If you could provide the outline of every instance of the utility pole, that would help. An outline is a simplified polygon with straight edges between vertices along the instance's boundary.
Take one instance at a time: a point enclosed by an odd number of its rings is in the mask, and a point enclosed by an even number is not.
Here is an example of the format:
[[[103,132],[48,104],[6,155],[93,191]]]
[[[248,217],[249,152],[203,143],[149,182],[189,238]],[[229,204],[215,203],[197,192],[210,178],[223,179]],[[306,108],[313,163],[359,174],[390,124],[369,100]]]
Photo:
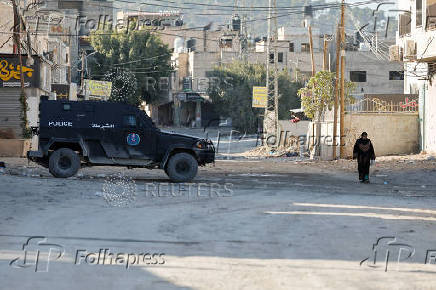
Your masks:
[[[295,81],[298,82],[298,74],[299,64],[299,60],[297,57],[296,61],[295,74]]]
[[[313,51],[313,41],[311,25],[310,23],[308,27],[309,37],[309,42],[311,57],[312,75],[313,76],[315,76],[316,71],[315,70],[314,54]]]
[[[278,34],[277,27],[277,21],[276,0],[269,0],[268,15],[268,28],[266,48],[266,85],[268,94],[264,117],[264,130],[268,136],[275,135],[276,145],[278,144],[279,132],[278,123],[278,83],[277,74],[278,70],[277,63],[278,56],[277,49],[277,38]],[[271,62],[273,64],[273,68],[271,71]],[[271,41],[273,38],[273,44]]]
[[[344,128],[345,106],[345,44],[346,46],[345,37],[345,0],[342,0],[341,11],[341,82],[340,86],[341,90],[340,89],[341,94],[340,103],[340,157],[343,158],[344,156]]]
[[[248,39],[247,22],[246,5],[245,0],[241,0],[241,8],[242,8],[240,12],[241,18],[241,24],[239,34],[240,49],[239,54],[239,58],[245,62],[247,61],[248,55]],[[238,1],[235,1],[236,7],[238,6]]]
[[[328,69],[328,43],[327,36],[328,35],[324,34],[323,49],[323,71],[327,71]]]
[[[334,104],[334,110],[333,131],[333,159],[335,160],[337,157],[337,120],[338,114],[339,92],[339,80],[340,58],[340,49],[341,39],[340,28],[339,24],[337,28],[336,39],[336,69],[335,71],[336,75],[335,82],[335,86],[334,97],[335,95]]]
[[[269,0],[268,15],[268,30],[266,48],[266,68],[267,72],[266,81],[267,93],[268,91],[267,105],[265,109],[264,120],[264,131],[270,136],[275,133],[276,146],[278,145],[280,132],[279,133],[278,118],[278,63],[277,65],[278,58],[278,54],[277,50],[278,46],[278,36],[277,21],[276,0]],[[271,63],[273,63],[273,69],[271,73]],[[273,38],[273,43],[271,43],[271,38]]]
[[[19,14],[18,8],[15,0],[12,0],[13,9],[14,17],[13,38],[14,40],[14,53],[18,54],[20,69],[20,75],[21,93],[24,97],[25,96],[24,83],[24,79],[22,67],[23,66],[21,50],[21,41],[20,37],[21,31],[21,18]]]
[[[278,99],[279,95],[278,88],[278,35],[277,12],[277,0],[273,0],[274,24],[273,22],[274,36],[274,111],[275,115],[274,124],[276,132],[276,145],[279,146],[280,138],[280,132],[278,120]]]
[[[269,100],[270,84],[270,56],[271,32],[271,28],[272,8],[271,10],[272,4],[272,0],[269,0],[268,8],[267,27],[267,32],[266,49],[264,49],[266,52],[266,85],[268,94],[267,103],[265,107],[264,118],[264,131],[266,130],[268,111]]]
[[[311,56],[311,63],[312,77],[314,77],[316,73],[313,49],[313,41],[311,23],[313,15],[312,8],[310,5],[304,7],[304,13],[303,11],[304,19],[304,26],[308,28],[309,48],[309,49]],[[315,138],[317,131],[320,116],[317,112],[311,122],[312,126],[312,143],[311,145],[314,150],[313,149],[314,154],[310,156],[317,156],[318,154],[318,148],[315,147]]]
[[[13,9],[14,17],[13,38],[14,42],[14,53],[18,54],[19,61],[20,81],[21,90],[20,99],[21,106],[22,112],[23,128],[23,136],[25,131],[24,130],[28,130],[27,113],[27,99],[24,86],[23,63],[22,59],[21,44],[21,30],[22,20],[19,14],[19,9],[17,5],[16,0],[12,0]],[[29,57],[31,52],[28,52]]]

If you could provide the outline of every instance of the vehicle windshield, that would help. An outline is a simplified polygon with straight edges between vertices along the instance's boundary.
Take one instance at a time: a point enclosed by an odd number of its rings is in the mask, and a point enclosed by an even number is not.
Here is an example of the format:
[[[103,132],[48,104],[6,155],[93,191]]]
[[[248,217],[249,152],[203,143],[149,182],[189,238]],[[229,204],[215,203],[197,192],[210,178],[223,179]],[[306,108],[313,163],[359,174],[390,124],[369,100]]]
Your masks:
[[[149,127],[154,129],[158,131],[160,131],[160,130],[152,120],[147,114],[145,111],[137,109],[139,110],[139,114],[141,121],[146,128]]]

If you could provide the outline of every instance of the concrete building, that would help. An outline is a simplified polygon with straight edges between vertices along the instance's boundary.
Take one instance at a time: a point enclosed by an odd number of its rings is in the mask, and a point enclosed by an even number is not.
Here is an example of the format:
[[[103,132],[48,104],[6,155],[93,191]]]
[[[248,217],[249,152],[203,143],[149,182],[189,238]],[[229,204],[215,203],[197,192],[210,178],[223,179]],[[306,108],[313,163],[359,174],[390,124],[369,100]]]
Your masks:
[[[358,49],[354,50],[347,50],[346,63],[346,78],[356,83],[356,88],[355,93],[390,94],[403,93],[403,70],[402,65],[397,62],[386,60],[381,60],[374,55],[372,51],[365,49]],[[306,28],[299,29],[283,27],[279,29],[278,50],[278,64],[279,70],[288,70],[296,81],[306,81],[311,77],[312,73],[311,55],[308,45],[309,42]],[[230,50],[217,52],[209,51],[206,54],[201,51],[195,51],[191,56],[191,72],[194,78],[200,80],[207,77],[207,72],[213,69],[213,66],[234,61],[239,59],[239,51],[237,46]],[[319,34],[319,29],[312,29],[314,48],[314,53],[315,71],[322,70],[324,54],[322,50],[322,45],[325,36]],[[266,63],[265,41],[258,41],[254,49],[247,54],[247,61],[250,63]],[[334,72],[334,50],[330,48],[327,59],[327,68]]]
[[[377,58],[371,50],[367,48],[369,44],[359,46],[352,44],[352,38],[347,37],[345,70],[347,79],[353,81],[356,85],[355,93],[378,93],[391,94],[403,92],[403,67],[397,62]],[[308,35],[308,28],[304,27],[299,28],[291,27],[281,27],[278,34],[279,46],[279,54],[283,53],[282,57],[284,66],[294,74],[296,79],[306,80],[312,74],[310,49]],[[327,66],[331,71],[335,71],[335,48],[333,40],[330,36],[321,34],[319,28],[312,28],[313,48],[314,53],[315,69],[317,71],[321,70],[323,65],[323,46],[324,38],[329,41],[328,47]],[[287,51],[283,48],[290,47]]]
[[[22,93],[20,79],[20,72],[17,68],[19,65],[19,57],[14,54],[0,54],[0,64],[2,71],[0,78],[0,155],[7,156],[22,156],[32,145],[35,149],[37,145],[36,135],[32,141],[25,139],[29,136],[23,136],[23,105],[21,97]],[[38,125],[39,116],[38,107],[41,95],[51,95],[51,63],[43,59],[36,55],[32,55],[32,64],[23,64],[23,72],[25,101],[27,102],[28,110],[26,113],[27,125],[30,127]],[[24,63],[28,56],[22,57]]]
[[[51,64],[52,84],[68,86],[77,79],[77,62],[79,47],[79,30],[80,26],[78,24],[79,14],[75,11],[71,9],[56,9],[61,4],[56,1],[52,1],[28,5],[24,10],[22,6],[20,10],[24,20],[27,34],[23,33],[21,36],[22,48],[22,53],[27,54],[38,55],[42,60]],[[6,11],[0,21],[4,21],[4,27],[11,28],[13,21],[13,14],[12,7],[1,2],[2,12]],[[13,40],[6,37],[3,47],[0,48],[0,53],[13,53]],[[5,38],[2,33],[1,39]]]
[[[436,0],[408,0],[399,2],[399,10],[411,11],[400,14],[399,19],[399,27],[397,37],[397,45],[391,47],[391,58],[404,62],[405,79],[404,82],[404,92],[407,93],[419,94],[419,99],[420,109],[419,113],[420,127],[420,142],[421,150],[429,152],[436,152],[436,84],[434,75],[436,71]]]
[[[71,59],[72,51],[78,51],[77,31],[75,27],[76,16],[57,10],[58,1],[29,4],[24,8],[24,1],[19,8],[19,12],[25,24],[26,30],[22,32],[20,39],[23,68],[24,87],[25,99],[28,109],[25,113],[28,127],[37,126],[39,119],[38,107],[41,96],[49,96],[49,98],[56,98],[56,94],[61,98],[74,99],[76,86],[71,81],[72,76],[71,69],[72,63]],[[22,92],[20,80],[19,60],[11,34],[2,34],[0,38],[2,45],[0,49],[0,64],[3,72],[0,79],[0,132],[2,132],[0,151],[6,149],[5,155],[21,155],[31,143],[36,147],[37,141],[35,136],[31,142],[22,138],[29,138],[23,128],[23,102],[21,98]],[[4,3],[0,3],[0,23],[4,31],[12,31],[14,20],[14,13],[11,5]]]
[[[347,51],[346,62],[346,78],[356,83],[356,89],[355,93],[379,93],[388,94],[403,93],[403,79],[402,66],[397,62],[379,59],[369,50],[361,49],[363,50],[351,50]],[[296,81],[306,81],[311,77],[312,73],[311,55],[308,45],[307,28],[294,30],[295,29],[279,28],[278,53],[278,64],[279,70],[288,70]],[[195,89],[204,90],[205,83],[207,82],[207,72],[213,70],[214,66],[231,62],[239,59],[239,47],[236,45],[227,47],[227,50],[222,50],[216,51],[210,50],[206,52],[197,50],[190,52],[190,73],[193,80]],[[324,35],[320,35],[318,29],[313,29],[314,56],[315,68],[316,71],[322,70],[324,54],[321,48],[324,40]],[[250,63],[266,63],[265,41],[259,41],[249,52],[246,59]],[[334,50],[329,50],[328,55],[327,68],[334,72]],[[194,83],[199,83],[198,88]]]
[[[404,76],[402,67],[399,63],[386,60],[380,60],[370,51],[346,51],[346,78],[355,83],[356,86],[355,93],[364,94],[396,94],[394,93],[403,94],[403,89]]]
[[[168,117],[161,117],[174,113],[174,108],[170,109],[168,104],[174,101],[174,97],[181,91],[188,90],[205,95],[213,79],[208,78],[216,66],[244,59],[249,63],[266,64],[267,59],[266,52],[266,38],[248,46],[245,54],[241,54],[239,32],[230,29],[222,31],[192,30],[181,27],[165,27],[165,29],[155,31],[169,47],[174,50],[173,61],[176,72],[172,75],[171,88],[168,98],[163,105],[167,106],[166,110],[161,109],[157,119],[163,118],[165,122],[176,120],[177,125],[178,116],[172,120]],[[373,52],[363,46],[359,50],[347,37],[346,78],[356,83],[355,94],[394,94],[403,93],[403,69],[401,64],[387,60],[382,60],[376,57]],[[309,44],[308,29],[304,27],[281,27],[278,31],[278,70],[288,70],[297,82],[306,82],[312,75],[312,63]],[[324,44],[324,38],[332,38],[321,34],[318,28],[312,28],[312,32],[315,72],[323,69],[324,54],[323,50]],[[331,39],[328,47],[327,68],[334,72],[335,66],[335,48]],[[197,115],[200,108],[197,107]],[[195,115],[193,111],[190,115]],[[270,59],[274,58],[271,54]]]
[[[170,89],[168,93],[168,97],[152,109],[152,118],[157,122],[164,125],[191,126],[199,127],[213,119],[218,117],[213,111],[207,92],[211,81],[209,74],[217,65],[238,59],[240,48],[240,43],[237,31],[228,30],[224,31],[196,30],[184,29],[183,27],[171,26],[167,26],[163,29],[153,30],[173,52],[172,60],[175,71],[171,76],[170,84]]]

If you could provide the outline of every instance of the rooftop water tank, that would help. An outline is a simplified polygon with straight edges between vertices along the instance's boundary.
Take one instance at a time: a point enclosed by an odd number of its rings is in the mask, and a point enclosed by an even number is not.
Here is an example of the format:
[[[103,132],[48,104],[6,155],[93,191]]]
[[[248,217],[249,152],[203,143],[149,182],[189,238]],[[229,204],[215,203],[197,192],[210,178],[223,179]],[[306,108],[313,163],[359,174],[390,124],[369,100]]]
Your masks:
[[[196,45],[196,39],[192,38],[186,41],[186,47],[188,50],[189,51],[195,51]]]
[[[185,43],[184,38],[180,37],[178,37],[174,39],[174,52],[179,53],[180,53],[184,52],[185,48],[184,41]]]
[[[305,7],[304,5],[303,12],[303,16],[305,19],[308,18],[312,18],[313,16],[313,7],[310,5],[306,5]]]
[[[234,16],[233,14],[231,25],[233,31],[240,31],[241,25],[241,20],[239,16],[240,15],[235,14]]]

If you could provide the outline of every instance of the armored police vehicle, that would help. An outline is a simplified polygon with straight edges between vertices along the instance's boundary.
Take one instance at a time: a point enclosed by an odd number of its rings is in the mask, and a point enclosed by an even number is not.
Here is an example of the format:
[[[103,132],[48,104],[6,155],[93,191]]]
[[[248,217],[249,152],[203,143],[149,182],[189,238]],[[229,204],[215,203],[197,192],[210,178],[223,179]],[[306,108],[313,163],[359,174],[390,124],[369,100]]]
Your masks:
[[[56,177],[65,178],[75,175],[82,165],[110,165],[152,169],[157,168],[163,169],[173,182],[186,182],[191,180],[196,176],[198,167],[215,161],[215,152],[213,143],[209,140],[178,134],[163,131],[157,128],[146,113],[133,106],[124,103],[89,101],[63,101],[41,100],[39,108],[39,128],[33,128],[34,132],[39,135],[39,151],[28,151],[28,158],[48,168],[51,174]]]

